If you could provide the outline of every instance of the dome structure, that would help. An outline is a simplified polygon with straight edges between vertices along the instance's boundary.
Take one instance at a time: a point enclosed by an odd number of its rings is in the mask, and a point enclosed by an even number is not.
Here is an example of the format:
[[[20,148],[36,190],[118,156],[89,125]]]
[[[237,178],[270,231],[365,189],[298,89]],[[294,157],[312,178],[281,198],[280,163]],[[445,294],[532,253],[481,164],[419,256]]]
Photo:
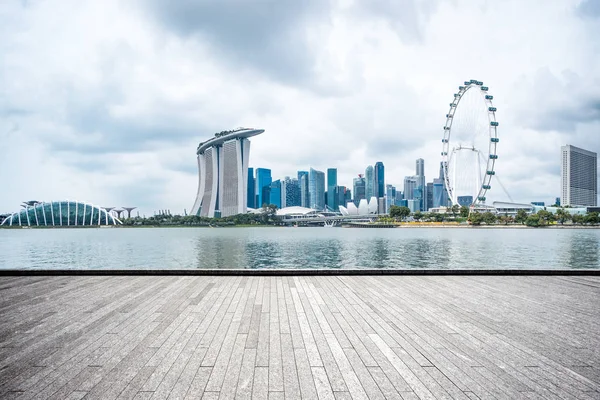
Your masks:
[[[296,206],[292,206],[283,208],[277,210],[276,215],[279,216],[307,216],[305,215],[313,214],[317,215],[318,211],[313,209],[304,207]]]
[[[361,199],[357,208],[353,202],[348,203],[346,207],[342,206],[339,206],[339,210],[343,216],[365,216],[370,215],[377,214],[378,206],[376,197],[372,197],[368,203],[366,199]]]
[[[85,202],[71,201],[59,201],[57,202],[39,202],[24,205],[24,209],[10,215],[2,222],[1,226],[46,226],[50,227],[69,226],[108,226],[121,224],[121,221],[108,213],[106,209]]]

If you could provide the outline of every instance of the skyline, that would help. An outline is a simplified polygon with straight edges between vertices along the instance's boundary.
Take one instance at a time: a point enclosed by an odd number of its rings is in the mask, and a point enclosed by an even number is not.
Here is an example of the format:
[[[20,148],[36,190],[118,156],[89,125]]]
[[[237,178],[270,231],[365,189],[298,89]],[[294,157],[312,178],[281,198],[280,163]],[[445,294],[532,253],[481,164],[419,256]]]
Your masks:
[[[337,184],[352,187],[352,178],[377,161],[385,163],[385,182],[401,188],[405,176],[414,175],[414,160],[424,158],[427,182],[438,176],[443,122],[448,103],[462,81],[476,78],[488,84],[500,120],[497,174],[515,201],[551,201],[560,195],[560,147],[568,144],[600,153],[600,38],[600,4],[592,1],[540,2],[486,2],[475,8],[466,0],[449,3],[413,1],[396,8],[393,2],[341,2],[236,4],[236,10],[217,2],[172,5],[158,0],[148,3],[109,1],[98,4],[80,4],[74,1],[8,2],[0,5],[0,51],[5,61],[0,73],[0,137],[4,153],[0,161],[0,212],[14,212],[23,200],[77,199],[104,205],[129,204],[138,206],[142,215],[160,209],[189,211],[197,188],[197,166],[192,150],[213,132],[237,126],[259,126],[267,132],[253,141],[249,166],[271,168],[274,179],[296,175],[298,170],[338,168]],[[506,199],[497,186],[487,193],[489,201]]]

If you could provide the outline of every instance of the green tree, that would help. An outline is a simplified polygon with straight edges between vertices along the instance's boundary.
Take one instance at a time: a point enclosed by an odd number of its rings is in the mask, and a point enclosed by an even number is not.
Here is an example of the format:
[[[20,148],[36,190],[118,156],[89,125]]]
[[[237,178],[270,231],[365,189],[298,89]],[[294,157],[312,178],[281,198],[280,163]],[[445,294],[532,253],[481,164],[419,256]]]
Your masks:
[[[474,211],[468,216],[468,221],[473,225],[479,226],[483,221],[484,222],[483,214],[480,213],[476,211]]]
[[[585,215],[584,220],[585,223],[588,224],[596,225],[597,224],[600,222],[600,217],[598,212],[590,212]]]
[[[585,218],[583,215],[579,214],[573,214],[571,218],[572,218],[572,222],[575,224],[578,224],[583,225],[585,222]]]
[[[488,225],[492,225],[496,223],[497,217],[496,215],[488,211],[482,215],[483,222],[484,222]]]
[[[409,215],[410,215],[410,210],[408,207],[404,206],[397,206],[393,205],[390,207],[390,211],[389,213],[390,217],[397,219],[403,220],[404,219]]]
[[[417,221],[421,221],[419,220],[423,219],[423,213],[421,211],[417,211],[413,214],[413,218]]]
[[[567,212],[562,208],[559,208],[557,211],[555,216],[558,223],[562,224],[561,225],[565,222],[571,219],[571,214]]]
[[[527,220],[528,216],[527,212],[523,209],[519,209],[514,219],[516,223],[523,224],[525,224]]]
[[[460,207],[460,216],[464,218],[465,218],[469,216],[469,207],[462,205],[464,206]]]
[[[452,204],[451,210],[450,208],[453,218],[456,218],[456,215],[459,214],[460,210],[460,206],[458,204],[454,204],[453,206]]]
[[[548,225],[552,222],[554,221],[554,215],[550,212],[546,210],[540,210],[537,214],[539,218],[539,224],[540,226],[544,226]]]

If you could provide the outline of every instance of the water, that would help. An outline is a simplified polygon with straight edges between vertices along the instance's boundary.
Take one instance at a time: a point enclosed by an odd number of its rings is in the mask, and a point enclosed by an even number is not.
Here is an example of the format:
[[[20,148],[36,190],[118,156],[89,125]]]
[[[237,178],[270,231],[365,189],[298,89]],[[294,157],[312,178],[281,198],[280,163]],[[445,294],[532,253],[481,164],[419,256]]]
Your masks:
[[[249,268],[254,269],[277,268],[358,268],[521,269],[600,268],[600,229],[472,229],[408,228],[404,229],[286,228],[259,227],[255,228],[144,228],[118,229],[36,229],[0,230],[0,269],[153,269]]]

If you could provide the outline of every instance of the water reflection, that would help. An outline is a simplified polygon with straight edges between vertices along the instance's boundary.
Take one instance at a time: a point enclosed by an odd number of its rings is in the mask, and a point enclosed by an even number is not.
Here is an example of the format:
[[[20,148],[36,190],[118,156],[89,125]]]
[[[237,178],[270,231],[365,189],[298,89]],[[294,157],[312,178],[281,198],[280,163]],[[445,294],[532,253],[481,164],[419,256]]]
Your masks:
[[[271,268],[476,268],[493,269],[518,268],[600,268],[600,229],[377,229],[267,228],[187,229],[171,228],[167,229],[116,229],[0,230],[0,268],[27,269],[31,268],[44,269],[178,269],[197,268],[201,269],[246,268],[256,269]]]

